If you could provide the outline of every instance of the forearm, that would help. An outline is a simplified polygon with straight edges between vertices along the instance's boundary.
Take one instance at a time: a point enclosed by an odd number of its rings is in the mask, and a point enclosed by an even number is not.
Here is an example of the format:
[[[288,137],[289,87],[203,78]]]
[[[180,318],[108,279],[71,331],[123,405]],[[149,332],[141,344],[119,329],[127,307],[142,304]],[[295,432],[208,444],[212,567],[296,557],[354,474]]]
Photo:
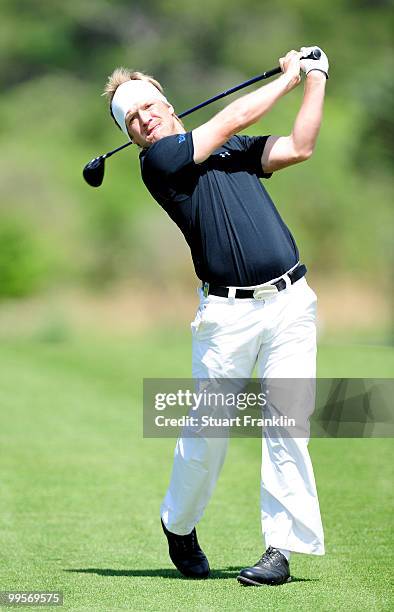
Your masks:
[[[242,130],[255,123],[274,106],[277,101],[295,86],[294,79],[287,74],[283,74],[271,83],[260,88],[252,93],[245,95],[231,103],[226,108],[219,112],[215,118],[219,120],[229,133],[232,134]]]
[[[326,81],[326,77],[321,71],[312,71],[306,76],[303,101],[294,124],[291,136],[294,148],[296,152],[303,156],[308,157],[312,154],[318,135],[322,121],[323,109]]]

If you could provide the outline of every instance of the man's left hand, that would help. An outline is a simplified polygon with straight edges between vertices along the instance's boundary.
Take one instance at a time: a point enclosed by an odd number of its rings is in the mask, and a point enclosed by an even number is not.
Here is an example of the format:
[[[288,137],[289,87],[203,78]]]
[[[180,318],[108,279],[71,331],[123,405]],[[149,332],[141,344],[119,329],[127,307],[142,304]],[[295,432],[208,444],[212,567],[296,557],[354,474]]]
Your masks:
[[[327,55],[320,48],[316,46],[302,47],[300,50],[303,56],[308,56],[315,48],[319,49],[321,53],[321,57],[317,60],[311,59],[305,59],[301,60],[301,69],[306,75],[313,70],[319,70],[325,73],[328,79],[329,64]]]

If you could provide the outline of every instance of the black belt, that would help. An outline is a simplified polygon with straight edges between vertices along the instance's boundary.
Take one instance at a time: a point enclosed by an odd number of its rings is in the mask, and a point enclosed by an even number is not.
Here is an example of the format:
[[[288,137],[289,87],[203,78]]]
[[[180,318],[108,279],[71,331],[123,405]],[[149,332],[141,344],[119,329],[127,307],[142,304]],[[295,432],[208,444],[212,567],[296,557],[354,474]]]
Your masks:
[[[205,296],[210,294],[221,297],[228,297],[229,290],[228,287],[213,285],[204,281],[202,288]],[[307,270],[306,266],[304,264],[300,264],[291,272],[287,274],[291,284],[293,284],[300,279],[306,274]],[[254,289],[237,289],[234,297],[238,299],[253,298],[254,296]],[[280,278],[279,280],[267,284],[276,287],[278,292],[286,289],[286,282],[284,278]]]

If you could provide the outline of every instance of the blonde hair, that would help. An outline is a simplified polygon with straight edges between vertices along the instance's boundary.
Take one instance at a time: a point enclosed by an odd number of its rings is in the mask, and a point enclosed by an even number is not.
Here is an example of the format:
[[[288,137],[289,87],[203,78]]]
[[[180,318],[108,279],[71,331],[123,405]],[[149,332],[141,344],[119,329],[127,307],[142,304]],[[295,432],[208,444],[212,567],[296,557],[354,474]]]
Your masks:
[[[112,112],[111,104],[115,93],[118,87],[129,80],[143,80],[152,83],[164,96],[164,92],[163,88],[159,82],[151,76],[139,71],[134,71],[124,67],[118,67],[109,76],[102,95],[107,97],[109,104],[110,113],[116,124],[119,127]],[[175,115],[176,118],[183,127],[182,121]]]

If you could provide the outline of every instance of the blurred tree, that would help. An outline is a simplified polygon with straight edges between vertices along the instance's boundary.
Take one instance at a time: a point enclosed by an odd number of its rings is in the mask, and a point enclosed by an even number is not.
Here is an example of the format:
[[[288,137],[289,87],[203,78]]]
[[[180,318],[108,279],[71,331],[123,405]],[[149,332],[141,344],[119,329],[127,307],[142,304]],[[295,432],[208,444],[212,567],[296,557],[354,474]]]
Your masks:
[[[33,293],[47,284],[49,273],[49,268],[40,244],[32,235],[31,230],[16,219],[9,218],[1,220],[0,229],[0,297],[21,297]]]
[[[394,156],[393,148],[394,138],[394,121],[393,117],[394,99],[394,81],[387,76],[394,74],[394,64],[390,61],[381,64],[372,78],[368,79],[368,87],[359,88],[359,100],[361,108],[360,126],[359,135],[355,142],[355,148],[354,159],[356,168],[364,173],[378,170],[382,173],[389,173],[393,170]]]
[[[275,65],[280,54],[304,44],[319,44],[328,51],[332,74],[328,83],[326,113],[316,153],[310,162],[273,178],[268,187],[316,270],[326,270],[329,263],[336,270],[353,269],[359,274],[385,274],[391,265],[385,254],[389,242],[391,193],[389,187],[391,176],[393,123],[391,115],[393,88],[389,78],[393,68],[387,58],[392,54],[391,1],[345,0],[274,0],[268,5],[258,0],[204,0],[186,4],[176,0],[100,0],[89,2],[50,0],[2,0],[2,18],[0,22],[0,82],[3,93],[0,103],[2,122],[0,130],[2,175],[0,209],[0,236],[3,240],[0,262],[0,283],[3,293],[29,292],[51,279],[48,270],[42,267],[38,234],[44,241],[59,283],[72,274],[76,280],[93,278],[100,284],[127,275],[140,260],[144,276],[154,275],[154,255],[150,264],[149,244],[145,244],[143,262],[136,256],[142,241],[134,241],[136,221],[156,207],[139,179],[138,152],[130,149],[109,161],[104,185],[98,190],[89,189],[81,180],[82,166],[91,158],[125,141],[123,134],[112,126],[104,100],[100,96],[106,77],[116,65],[127,65],[154,74],[163,84],[179,112],[232,85]],[[301,98],[301,88],[285,98],[249,133],[284,133],[290,129]],[[186,119],[188,130],[223,106],[222,102]],[[370,208],[372,198],[377,198],[380,207]],[[11,281],[19,267],[22,275]],[[10,226],[10,209],[16,217]]]

